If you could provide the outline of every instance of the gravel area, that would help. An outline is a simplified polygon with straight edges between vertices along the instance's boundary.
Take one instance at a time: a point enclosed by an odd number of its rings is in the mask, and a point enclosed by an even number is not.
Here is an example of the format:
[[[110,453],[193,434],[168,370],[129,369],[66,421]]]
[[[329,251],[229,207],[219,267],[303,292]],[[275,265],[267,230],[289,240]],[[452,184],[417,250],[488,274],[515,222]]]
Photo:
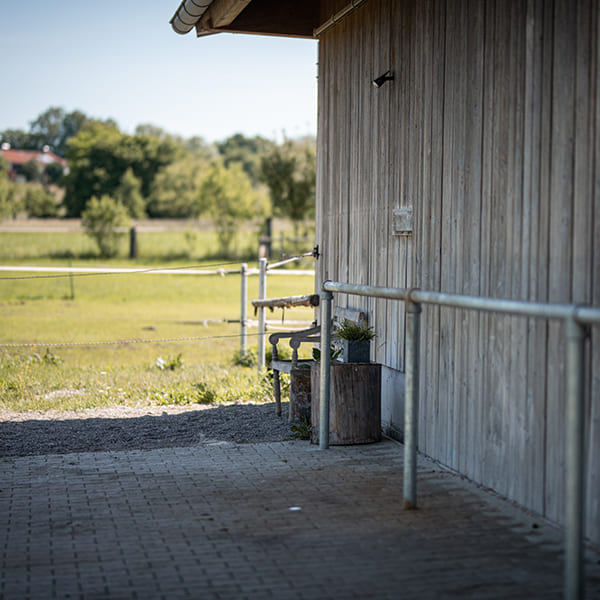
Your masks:
[[[246,443],[281,441],[293,439],[287,416],[288,404],[282,402],[282,417],[277,417],[274,403],[257,405],[253,404],[208,406],[158,406],[136,407],[121,406],[77,411],[55,411],[20,413],[0,411],[0,457],[16,456],[163,448],[168,447],[182,447],[219,441]]]

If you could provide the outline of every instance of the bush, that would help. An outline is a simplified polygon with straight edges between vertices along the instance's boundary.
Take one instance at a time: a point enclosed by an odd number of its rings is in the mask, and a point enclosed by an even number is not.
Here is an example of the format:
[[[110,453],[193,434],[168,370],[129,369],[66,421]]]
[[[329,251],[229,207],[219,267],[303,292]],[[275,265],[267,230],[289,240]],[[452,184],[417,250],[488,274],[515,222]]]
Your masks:
[[[30,217],[45,218],[58,216],[59,208],[56,198],[53,194],[39,185],[32,184],[28,184],[26,188],[24,199],[24,204],[25,210]]]
[[[108,196],[103,196],[99,199],[94,196],[88,202],[85,210],[82,214],[82,225],[86,231],[96,242],[100,251],[101,257],[113,257],[117,254],[120,240],[123,234],[117,230],[121,227],[126,227],[129,223],[128,211],[123,205]]]
[[[250,367],[257,367],[257,355],[256,351],[252,348],[247,348],[245,352],[242,354],[241,350],[235,351],[233,357],[233,361],[232,361],[235,366]]]
[[[0,171],[0,219],[15,218],[20,211],[21,207],[20,198],[16,191],[16,185],[7,179]]]

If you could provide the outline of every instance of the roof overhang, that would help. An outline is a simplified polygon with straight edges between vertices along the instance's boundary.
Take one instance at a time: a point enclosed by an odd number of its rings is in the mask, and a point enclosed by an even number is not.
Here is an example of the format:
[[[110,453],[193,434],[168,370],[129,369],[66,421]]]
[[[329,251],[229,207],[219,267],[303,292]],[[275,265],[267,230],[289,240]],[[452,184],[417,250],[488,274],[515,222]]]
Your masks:
[[[183,0],[170,22],[176,33],[185,34],[195,28],[198,36],[226,32],[313,38],[315,28],[319,25],[320,7],[320,0]]]

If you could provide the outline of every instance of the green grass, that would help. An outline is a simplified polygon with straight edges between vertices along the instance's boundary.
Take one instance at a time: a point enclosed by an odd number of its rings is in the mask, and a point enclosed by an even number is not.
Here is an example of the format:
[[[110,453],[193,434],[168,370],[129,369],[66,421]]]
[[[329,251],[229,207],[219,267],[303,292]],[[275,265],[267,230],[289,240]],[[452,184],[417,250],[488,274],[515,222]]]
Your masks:
[[[0,237],[0,260],[12,262],[35,259],[68,261],[69,258],[90,260],[98,257],[98,249],[93,240],[83,232],[57,233],[52,232],[26,233],[9,233],[1,232]],[[177,260],[211,260],[219,257],[217,237],[214,231],[184,231],[143,232],[137,233],[138,261],[149,262],[161,262]],[[237,234],[233,248],[233,258],[244,258],[253,257],[256,253],[256,232],[242,231]],[[125,260],[129,255],[129,234],[123,234],[120,246],[119,257]]]
[[[135,264],[150,264],[182,261],[193,262],[232,260],[246,261],[255,259],[257,252],[257,239],[258,235],[255,231],[243,230],[237,233],[233,243],[230,256],[223,259],[219,252],[217,236],[215,231],[189,228],[174,231],[154,232],[139,231],[137,235],[138,257],[136,261],[129,261],[129,234],[123,233],[118,258],[130,265]],[[0,262],[4,264],[20,264],[34,260],[36,264],[49,264],[59,260],[61,265],[67,265],[69,260],[100,260],[97,246],[89,236],[82,232],[59,233],[55,232],[0,232]],[[288,255],[300,254],[311,250],[310,244],[289,242],[284,245]],[[281,245],[277,237],[274,241],[275,252],[279,253]]]
[[[233,358],[239,347],[240,324],[226,322],[240,318],[240,275],[219,276],[138,274],[85,276],[72,278],[75,299],[71,299],[70,277],[42,278],[33,273],[1,272],[0,279],[0,408],[14,410],[72,409],[119,404],[175,404],[201,402],[272,401],[270,383],[257,377],[256,369],[234,365]],[[314,283],[311,276],[273,276],[268,278],[268,296],[284,296],[312,292]],[[313,312],[308,309],[285,311],[288,318],[312,320]],[[248,283],[248,301],[258,296],[258,277],[250,277]],[[64,267],[64,259],[36,258],[35,263]],[[256,346],[256,328],[248,331],[248,346]],[[98,261],[79,259],[73,264],[98,266]],[[130,263],[122,260],[102,263],[107,267]],[[268,315],[268,319],[281,319],[281,310]],[[0,244],[6,254],[5,235],[0,233]],[[161,361],[173,363],[174,368],[160,368]],[[167,261],[165,267],[187,263]],[[253,318],[250,301],[246,311]],[[65,238],[78,234],[56,234]],[[14,255],[9,262],[18,262]]]

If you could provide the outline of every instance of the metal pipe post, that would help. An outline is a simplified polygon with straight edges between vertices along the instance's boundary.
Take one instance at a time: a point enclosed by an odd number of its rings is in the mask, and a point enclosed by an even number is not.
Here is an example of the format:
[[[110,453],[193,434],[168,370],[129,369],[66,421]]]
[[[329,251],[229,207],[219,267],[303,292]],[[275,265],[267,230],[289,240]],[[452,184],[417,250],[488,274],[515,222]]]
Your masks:
[[[319,448],[322,450],[329,448],[330,399],[330,370],[331,356],[330,352],[331,340],[331,324],[332,302],[333,296],[331,292],[323,291],[321,295],[321,360],[320,383]]]
[[[585,407],[584,386],[584,346],[586,334],[584,326],[573,318],[568,318],[566,322],[567,348],[567,393],[566,438],[566,529],[565,552],[565,584],[564,594],[566,600],[578,600],[584,597],[584,551],[583,540],[585,503],[584,498],[584,411]]]
[[[248,267],[246,263],[242,264],[240,269],[241,277],[241,313],[240,320],[241,324],[240,339],[240,357],[244,358],[246,354],[247,340],[247,271]]]
[[[414,509],[417,505],[416,495],[417,471],[417,449],[418,427],[419,393],[419,349],[420,319],[421,305],[406,300],[405,306],[406,328],[405,384],[404,466],[404,509]]]
[[[266,326],[265,307],[258,308],[258,318],[259,322],[258,327],[258,362],[258,372],[260,373],[265,365],[265,342]],[[267,284],[266,280],[267,268],[267,258],[259,258],[259,288],[258,292],[259,300],[264,300],[266,297]]]

